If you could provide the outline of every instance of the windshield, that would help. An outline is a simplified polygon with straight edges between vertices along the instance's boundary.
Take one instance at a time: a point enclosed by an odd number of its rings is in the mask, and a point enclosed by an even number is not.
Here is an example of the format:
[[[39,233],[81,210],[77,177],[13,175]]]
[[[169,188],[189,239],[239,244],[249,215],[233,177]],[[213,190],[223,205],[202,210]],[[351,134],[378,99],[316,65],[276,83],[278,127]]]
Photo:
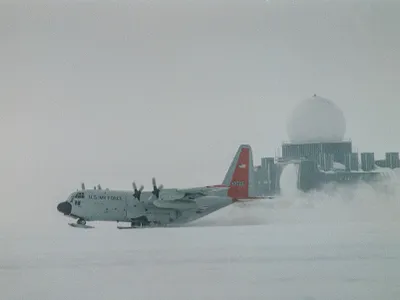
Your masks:
[[[75,193],[73,193],[68,197],[67,201],[72,203],[73,199],[74,199]]]

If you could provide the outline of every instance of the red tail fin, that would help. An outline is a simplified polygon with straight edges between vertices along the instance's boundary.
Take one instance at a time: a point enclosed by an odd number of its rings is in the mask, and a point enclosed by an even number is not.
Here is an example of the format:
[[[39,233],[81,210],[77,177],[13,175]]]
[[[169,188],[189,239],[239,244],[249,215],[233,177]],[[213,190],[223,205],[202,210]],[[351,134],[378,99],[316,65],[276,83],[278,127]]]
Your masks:
[[[249,186],[249,148],[243,148],[240,153],[239,158],[230,183],[230,188],[228,191],[228,196],[232,198],[239,199],[245,199],[249,197],[249,192],[248,194]]]
[[[241,145],[238,150],[224,179],[223,184],[230,187],[228,191],[228,196],[234,199],[250,199],[249,191],[251,180],[251,175],[253,171],[252,151],[249,145]]]

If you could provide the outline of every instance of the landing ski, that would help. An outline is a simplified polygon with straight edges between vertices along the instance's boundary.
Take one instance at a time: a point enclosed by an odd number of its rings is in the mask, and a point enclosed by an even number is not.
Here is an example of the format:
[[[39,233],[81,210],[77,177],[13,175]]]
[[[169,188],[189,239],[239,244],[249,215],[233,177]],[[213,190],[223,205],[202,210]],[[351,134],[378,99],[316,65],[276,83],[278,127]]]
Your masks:
[[[143,228],[145,227],[139,227],[125,226],[117,226],[118,229],[132,229]]]
[[[92,226],[88,225],[84,224],[86,225],[74,223],[68,223],[68,225],[70,225],[72,227],[78,228],[82,228],[86,229],[95,228]]]
[[[146,225],[148,226],[144,225],[146,226],[117,226],[118,229],[141,229],[158,228],[162,228],[167,227],[169,226],[163,225]]]
[[[159,226],[117,226],[118,229],[141,229],[156,228],[161,227]]]

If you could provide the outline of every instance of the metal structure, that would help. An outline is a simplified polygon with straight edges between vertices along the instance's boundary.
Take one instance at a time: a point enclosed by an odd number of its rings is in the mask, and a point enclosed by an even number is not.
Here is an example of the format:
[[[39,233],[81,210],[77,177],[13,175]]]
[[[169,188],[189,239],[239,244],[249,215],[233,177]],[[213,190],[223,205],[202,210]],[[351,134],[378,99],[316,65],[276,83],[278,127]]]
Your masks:
[[[280,190],[279,182],[282,171],[285,166],[289,164],[298,164],[297,188],[306,192],[313,189],[317,189],[326,183],[332,182],[343,183],[351,183],[360,180],[374,180],[382,174],[379,169],[384,168],[400,168],[400,161],[399,152],[387,152],[384,160],[375,160],[375,155],[371,152],[363,152],[361,153],[353,152],[352,141],[343,141],[339,142],[292,143],[284,142],[281,146],[281,155],[274,157],[265,157],[261,159],[261,165],[255,167],[256,188],[258,195],[268,195],[279,194]]]

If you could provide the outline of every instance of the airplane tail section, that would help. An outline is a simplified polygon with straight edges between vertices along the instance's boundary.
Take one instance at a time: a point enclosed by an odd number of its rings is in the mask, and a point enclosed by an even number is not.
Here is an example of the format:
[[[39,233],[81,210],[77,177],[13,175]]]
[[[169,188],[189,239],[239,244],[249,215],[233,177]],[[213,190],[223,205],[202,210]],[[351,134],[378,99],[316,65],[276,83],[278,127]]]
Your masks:
[[[228,196],[236,200],[241,199],[250,199],[253,194],[254,184],[254,170],[252,152],[251,145],[243,144],[240,145],[228,170],[223,181],[223,185],[231,187],[228,190]]]

